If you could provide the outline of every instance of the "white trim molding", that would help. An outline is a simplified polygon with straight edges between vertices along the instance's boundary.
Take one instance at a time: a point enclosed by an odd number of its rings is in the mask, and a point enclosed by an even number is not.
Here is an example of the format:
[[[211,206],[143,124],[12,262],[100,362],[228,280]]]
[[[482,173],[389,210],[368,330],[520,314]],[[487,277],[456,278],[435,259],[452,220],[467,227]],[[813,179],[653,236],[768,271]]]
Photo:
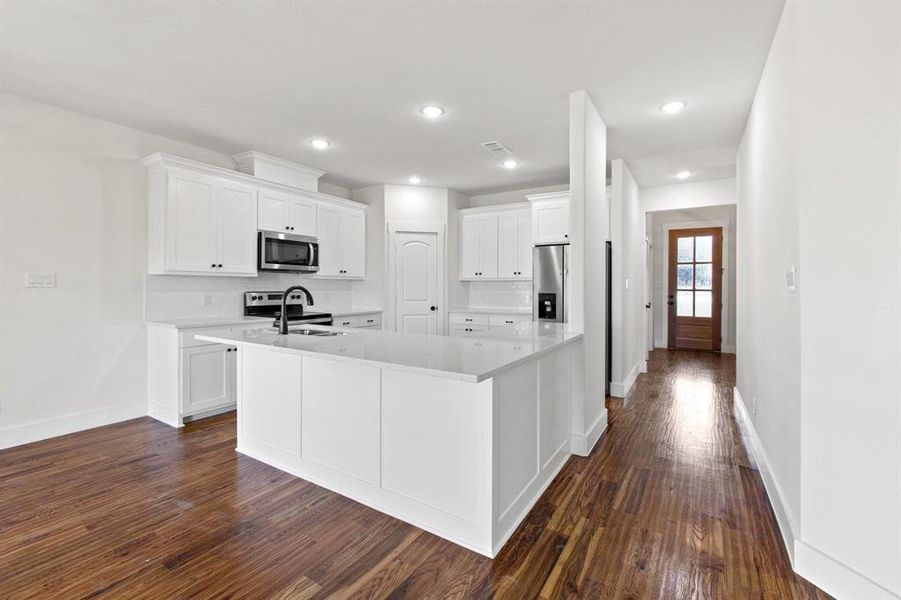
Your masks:
[[[588,456],[591,452],[603,433],[606,429],[608,424],[608,412],[605,407],[587,433],[572,433],[570,439],[570,449],[572,453],[581,456]]]
[[[794,547],[800,531],[797,520],[786,501],[779,485],[775,478],[767,455],[737,387],[734,387],[734,415],[746,444],[747,449],[758,469],[764,484],[768,498],[775,514],[782,538],[792,564],[794,565]]]
[[[800,539],[795,539],[794,566],[795,572],[832,596],[841,599],[866,599],[899,600],[899,596],[886,589],[858,572],[818,550]]]
[[[611,381],[610,388],[610,396],[625,399],[629,392],[635,384],[639,374],[647,371],[647,363],[643,360],[639,360],[630,370],[623,382]]]
[[[0,429],[0,449],[4,449],[107,425],[148,415],[148,405],[146,400],[141,400],[127,404],[105,407],[84,412]]]

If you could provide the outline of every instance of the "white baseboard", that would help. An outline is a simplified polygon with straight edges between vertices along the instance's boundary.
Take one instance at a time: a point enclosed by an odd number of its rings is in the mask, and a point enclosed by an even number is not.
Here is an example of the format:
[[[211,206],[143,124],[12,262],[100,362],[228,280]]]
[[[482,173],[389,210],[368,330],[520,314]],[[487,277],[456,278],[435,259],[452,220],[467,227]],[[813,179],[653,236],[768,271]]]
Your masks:
[[[148,415],[148,406],[145,399],[137,402],[101,408],[71,415],[4,428],[0,429],[0,449],[8,448],[101,426]]]
[[[581,456],[588,456],[596,444],[607,427],[608,421],[608,412],[605,407],[599,416],[586,434],[575,433],[571,434],[570,441],[571,442],[570,449],[572,453]]]
[[[742,434],[747,441],[748,450],[757,466],[764,484],[771,505],[775,514],[782,538],[792,564],[794,565],[794,554],[795,542],[800,533],[797,521],[785,500],[780,487],[774,476],[768,458],[737,387],[734,387],[734,414]]]
[[[625,379],[621,382],[611,381],[610,388],[610,394],[612,397],[625,398],[633,386],[641,370],[642,361],[638,361],[631,369]]]
[[[730,345],[722,345],[721,349],[721,353],[730,354],[735,354],[736,350],[734,345],[728,344]]]
[[[794,564],[794,570],[800,575],[835,598],[900,600],[898,596],[878,584],[799,539],[795,541]]]

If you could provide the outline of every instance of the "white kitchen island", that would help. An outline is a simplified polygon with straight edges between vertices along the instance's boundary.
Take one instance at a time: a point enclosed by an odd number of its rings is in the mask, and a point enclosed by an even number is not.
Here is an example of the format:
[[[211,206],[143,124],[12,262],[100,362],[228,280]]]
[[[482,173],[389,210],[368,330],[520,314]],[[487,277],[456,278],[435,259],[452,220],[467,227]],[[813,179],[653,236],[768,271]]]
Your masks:
[[[570,456],[573,404],[582,402],[582,335],[558,324],[521,323],[515,327],[490,330],[480,339],[352,330],[335,337],[279,335],[270,330],[251,330],[215,335],[200,335],[196,338],[238,347],[237,451],[329,489],[485,555],[495,556]]]

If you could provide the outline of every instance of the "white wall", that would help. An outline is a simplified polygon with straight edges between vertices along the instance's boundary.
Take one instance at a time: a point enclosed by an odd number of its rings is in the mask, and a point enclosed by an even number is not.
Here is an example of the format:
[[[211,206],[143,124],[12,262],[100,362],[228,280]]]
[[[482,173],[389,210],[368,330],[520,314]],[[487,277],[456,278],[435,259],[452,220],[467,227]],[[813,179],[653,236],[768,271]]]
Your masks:
[[[470,203],[472,207],[482,207],[500,205],[521,202],[526,202],[526,195],[564,191],[569,189],[569,183],[561,183],[561,184],[538,187],[523,188],[487,194],[473,195],[470,199]]]
[[[467,285],[459,280],[459,265],[461,249],[460,245],[461,241],[460,222],[456,211],[470,207],[470,198],[463,194],[454,190],[448,190],[446,219],[447,225],[446,248],[446,274],[447,278],[446,291],[445,309],[466,307],[468,300],[468,292]]]
[[[385,192],[383,184],[353,190],[352,200],[368,205],[366,228],[367,261],[365,280],[352,282],[352,304],[356,307],[369,308],[385,308],[389,307],[386,288],[387,250],[385,208]]]
[[[654,312],[653,326],[654,342],[655,347],[667,348],[667,327],[668,307],[667,303],[668,269],[667,259],[668,230],[707,224],[724,223],[723,279],[722,344],[723,352],[735,352],[736,302],[736,205],[720,205],[649,213],[649,235],[652,239],[653,247],[653,276],[652,283],[653,293],[652,308]]]
[[[234,166],[230,157],[5,93],[0,96],[0,354],[0,446],[20,442],[37,430],[51,436],[91,425],[146,414],[144,306],[144,280],[147,263],[147,172],[140,159],[154,152],[163,151],[228,168]],[[48,289],[23,287],[25,272],[50,270],[57,274],[57,287]]]
[[[785,7],[753,105],[738,157],[738,259],[737,386],[763,450],[761,468],[773,478],[768,490],[799,573],[837,597],[901,597],[901,276],[898,258],[901,254],[901,35],[901,3],[806,3],[790,1]],[[791,293],[783,281],[786,267],[797,266],[797,290]]]
[[[322,193],[346,199],[353,199],[353,192],[348,188],[320,179],[318,182],[318,191]]]
[[[736,204],[736,178],[727,178],[694,182],[687,182],[641,188],[641,205],[643,211],[648,212],[700,207],[704,206],[727,205]]]
[[[645,218],[640,205],[639,189],[626,163],[621,158],[611,161],[610,234],[612,257],[611,295],[612,299],[612,327],[611,396],[626,397],[639,372],[645,371],[645,288]]]
[[[604,371],[606,344],[606,275],[606,240],[596,232],[607,230],[609,217],[606,198],[606,126],[591,98],[585,90],[570,94],[570,168],[571,202],[569,302],[569,319],[571,326],[584,331],[584,390],[583,401],[573,417],[575,432],[584,439],[586,448],[590,449],[606,426],[605,388]]]

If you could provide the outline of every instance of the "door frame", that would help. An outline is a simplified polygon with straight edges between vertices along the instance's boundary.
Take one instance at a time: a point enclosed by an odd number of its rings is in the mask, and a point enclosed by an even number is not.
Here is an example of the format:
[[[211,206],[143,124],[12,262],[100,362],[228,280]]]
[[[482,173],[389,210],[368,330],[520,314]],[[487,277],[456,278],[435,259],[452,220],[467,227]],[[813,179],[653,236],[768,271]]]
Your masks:
[[[437,241],[437,258],[438,266],[437,281],[438,309],[437,314],[438,322],[436,330],[438,335],[446,335],[446,261],[445,234],[446,224],[442,222],[415,222],[389,221],[387,225],[388,235],[388,270],[386,300],[390,305],[390,309],[385,311],[385,329],[396,332],[397,314],[396,266],[396,242],[398,233],[435,234]]]
[[[720,297],[722,306],[720,329],[720,353],[728,353],[725,349],[734,347],[735,340],[729,339],[728,344],[725,334],[728,330],[729,304],[729,243],[732,221],[727,219],[715,220],[668,223],[663,225],[663,254],[662,263],[663,285],[663,295],[659,300],[662,331],[662,347],[666,349],[669,337],[669,320],[667,300],[670,292],[669,285],[669,236],[671,230],[694,229],[720,227],[722,231],[722,261],[721,293]]]

